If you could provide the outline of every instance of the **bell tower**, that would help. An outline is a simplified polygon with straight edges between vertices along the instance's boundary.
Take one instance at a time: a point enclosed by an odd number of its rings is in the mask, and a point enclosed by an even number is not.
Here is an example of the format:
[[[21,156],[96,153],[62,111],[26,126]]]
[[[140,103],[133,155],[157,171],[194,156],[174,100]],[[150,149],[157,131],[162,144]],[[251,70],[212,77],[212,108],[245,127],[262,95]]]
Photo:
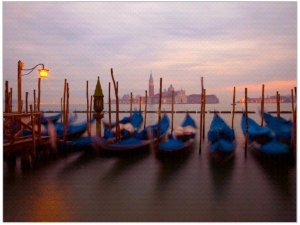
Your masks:
[[[152,71],[150,72],[149,87],[149,97],[155,96],[154,95],[154,83],[152,75]]]

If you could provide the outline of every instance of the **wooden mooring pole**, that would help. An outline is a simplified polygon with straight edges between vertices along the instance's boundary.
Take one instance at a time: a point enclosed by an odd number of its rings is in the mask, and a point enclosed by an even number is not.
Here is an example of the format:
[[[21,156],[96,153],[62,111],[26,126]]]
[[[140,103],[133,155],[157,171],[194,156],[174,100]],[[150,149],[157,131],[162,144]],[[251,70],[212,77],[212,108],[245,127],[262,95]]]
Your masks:
[[[278,91],[276,93],[277,110],[277,119],[279,119],[280,115],[280,95]]]
[[[142,101],[142,97],[140,95],[139,102],[139,113],[141,113],[141,107]]]
[[[132,118],[132,109],[133,99],[133,95],[131,91],[130,96],[130,121]]]
[[[247,98],[248,100],[247,93],[247,88],[245,88],[245,107],[246,123],[246,127],[245,142],[245,157],[247,157],[247,149],[248,145],[247,147],[248,141],[248,103]]]
[[[5,83],[5,108],[4,112],[7,113],[9,112],[9,93],[8,88],[9,90],[8,84],[9,84],[7,80]]]
[[[64,130],[63,135],[63,141],[66,141],[66,97],[67,93],[66,95],[67,89],[67,79],[64,79],[64,86],[63,101],[63,126]]]
[[[236,90],[234,86],[233,95],[233,99],[232,108],[233,106],[232,111],[232,120],[231,127],[233,130],[234,126],[234,122],[235,110],[235,104],[236,106],[235,100]]]
[[[61,98],[61,118],[60,116],[61,120],[62,125],[63,123],[63,98]]]
[[[34,96],[34,104],[33,109],[35,113],[36,111],[36,91],[35,88],[33,94],[34,94],[33,98]]]
[[[92,111],[93,100],[93,96],[91,94],[90,101],[90,107],[89,114],[90,112],[89,117],[89,124],[88,122],[89,126],[89,137],[91,137],[91,125]],[[101,127],[100,129],[100,137],[101,135]],[[101,126],[101,123],[100,124]]]
[[[146,120],[147,116],[146,118],[147,114],[147,103],[148,101],[147,90],[145,90],[145,110],[144,115],[145,113],[144,118],[144,129],[146,126]]]
[[[28,92],[26,92],[26,113],[28,113]]]
[[[12,88],[10,88],[9,97],[9,111],[11,114],[12,110]]]
[[[294,96],[293,89],[291,89],[292,106],[292,122],[291,139],[291,143],[290,143],[293,160],[293,164],[295,162],[296,156],[296,140],[297,142],[296,137],[296,110],[294,106],[294,99],[295,101]]]
[[[67,83],[67,97],[66,112],[66,125],[65,132],[67,137],[68,124],[69,125],[68,123],[69,121],[68,122],[69,116],[69,83]]]
[[[261,106],[261,126],[263,126],[264,122],[264,88],[265,88],[263,83],[262,87],[262,91]]]
[[[35,118],[33,114],[32,105],[30,105],[31,122],[32,130],[32,139],[33,143],[32,141],[33,150],[35,150],[36,146],[35,130]]]
[[[291,89],[291,93],[292,103],[292,112],[293,122],[294,120],[295,113],[294,102],[294,96],[293,89]]]
[[[116,120],[119,122],[115,123],[117,124],[116,133],[117,140],[120,141],[121,139],[121,133],[119,121],[119,103],[118,90],[119,90],[118,81],[116,83],[116,100],[117,98],[116,105]]]
[[[174,90],[172,90],[172,101],[171,116],[171,122],[172,120],[171,127],[171,135],[173,132],[173,128],[174,114]]]
[[[119,122],[119,106],[118,89],[118,82],[115,82],[114,76],[113,74],[113,70],[111,67],[111,75],[114,87],[116,100],[116,140],[119,141],[120,141],[121,137]]]
[[[109,98],[108,100],[109,106],[109,128],[111,131],[111,84],[109,81],[109,96],[108,94]]]
[[[41,94],[41,78],[38,78],[38,102],[37,106],[38,112],[40,112],[40,108]]]
[[[88,79],[86,82],[86,98],[87,104],[86,108],[87,107],[86,115],[87,125],[87,129],[86,127],[88,136],[89,137],[91,136],[90,131],[90,125],[89,110],[89,101],[88,86]]]
[[[203,85],[203,77],[201,77],[201,90],[200,105],[200,128],[199,143],[199,154],[201,154],[202,139],[202,135],[203,129],[202,130],[203,120],[203,88],[204,90]]]
[[[160,136],[161,127],[160,129],[161,123],[161,112],[162,96],[162,78],[160,78],[160,85],[159,100],[158,115],[158,133],[157,138],[161,137]]]
[[[206,106],[205,108],[206,104],[206,89],[203,89],[203,129],[202,127],[203,131],[202,134],[202,138],[205,139],[205,116],[206,112],[205,114]]]

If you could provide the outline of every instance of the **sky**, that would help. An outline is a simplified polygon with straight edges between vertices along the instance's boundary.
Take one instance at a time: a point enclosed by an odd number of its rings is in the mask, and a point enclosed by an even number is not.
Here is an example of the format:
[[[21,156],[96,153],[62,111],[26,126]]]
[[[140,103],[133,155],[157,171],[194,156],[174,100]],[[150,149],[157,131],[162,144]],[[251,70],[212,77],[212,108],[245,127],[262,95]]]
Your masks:
[[[49,77],[41,80],[42,102],[59,102],[63,95],[64,78],[69,83],[70,95],[70,103],[86,102],[86,81],[89,85],[89,96],[93,95],[99,75],[106,103],[108,96],[108,85],[112,80],[109,69],[113,68],[114,77],[119,87],[119,97],[130,93],[144,95],[148,87],[150,72],[154,79],[155,94],[159,92],[159,81],[161,77],[163,89],[167,89],[171,85],[177,90],[184,89],[187,95],[201,93],[201,77],[203,77],[206,93],[216,95],[222,103],[232,101],[233,90],[236,86],[236,99],[243,98],[246,87],[249,97],[260,97],[263,83],[265,87],[265,95],[275,95],[277,90],[281,95],[289,95],[297,83],[297,2],[165,2],[25,2],[21,1],[15,2],[6,1],[2,3],[3,17],[3,83],[9,80],[9,85],[13,90],[13,99],[17,99],[17,64],[20,59],[26,69],[31,68],[40,63],[50,70]],[[22,95],[25,100],[25,91],[29,92],[29,99],[33,99],[33,90],[38,88],[38,73],[36,69],[32,74],[22,77]],[[114,98],[113,85],[111,94]]]

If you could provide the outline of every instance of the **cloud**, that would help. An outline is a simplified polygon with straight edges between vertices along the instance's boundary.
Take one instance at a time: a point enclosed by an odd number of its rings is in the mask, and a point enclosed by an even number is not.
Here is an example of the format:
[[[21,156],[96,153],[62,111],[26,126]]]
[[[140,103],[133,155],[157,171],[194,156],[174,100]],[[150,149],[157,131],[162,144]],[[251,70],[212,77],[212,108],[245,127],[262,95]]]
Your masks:
[[[120,95],[132,92],[143,95],[148,86],[148,81],[151,70],[158,88],[159,77],[163,77],[163,84],[166,89],[171,83],[176,89],[185,89],[187,94],[198,93],[200,78],[204,77],[205,85],[210,93],[220,94],[227,90],[231,94],[231,89],[226,87],[255,85],[280,80],[296,81],[297,65],[297,2],[4,2],[3,7],[3,79],[9,81],[16,94],[16,66],[18,60],[22,60],[27,68],[42,62],[50,69],[50,75],[45,84],[45,90],[49,93],[46,97],[57,101],[62,94],[63,80],[68,79],[72,93],[72,98],[85,99],[85,81],[90,81],[90,91],[99,75],[105,94],[108,90],[108,83],[111,82],[110,68],[114,69],[115,77],[120,83]],[[32,92],[37,83],[37,75],[24,78],[24,91]]]
[[[277,91],[281,94],[284,95],[290,95],[291,93],[291,89],[295,89],[293,88],[297,85],[295,80],[272,80],[274,81],[269,81],[264,83],[259,85],[260,84],[254,83],[249,83],[249,84],[245,86],[241,85],[236,85],[236,90],[244,91],[246,89],[245,88],[252,93],[253,93],[258,97],[261,95],[262,91],[262,85],[264,84],[265,88],[264,87],[265,93],[267,93],[270,95],[275,95]],[[230,87],[226,87],[222,88],[223,91],[227,91],[234,90]]]

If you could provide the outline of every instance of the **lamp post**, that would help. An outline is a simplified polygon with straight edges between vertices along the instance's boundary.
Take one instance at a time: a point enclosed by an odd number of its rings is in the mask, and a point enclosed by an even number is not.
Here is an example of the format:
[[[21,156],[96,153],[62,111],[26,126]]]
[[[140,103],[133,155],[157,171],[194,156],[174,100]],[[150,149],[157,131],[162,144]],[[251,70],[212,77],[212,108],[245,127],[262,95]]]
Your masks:
[[[97,136],[101,136],[101,119],[103,118],[103,114],[101,112],[103,111],[104,107],[103,100],[104,96],[102,90],[99,78],[99,75],[98,78],[94,94],[94,109],[96,113],[93,114],[93,116],[96,120],[96,134]]]
[[[44,64],[38,64],[32,68],[30,69],[23,69],[24,65],[24,63],[19,60],[18,63],[18,112],[21,113],[22,111],[22,76],[29,75],[36,67],[41,66],[42,66],[42,69],[39,69],[39,74],[41,78],[46,78],[48,76],[49,70],[48,70],[44,68]],[[30,71],[27,73],[22,75],[22,70],[25,71]]]

